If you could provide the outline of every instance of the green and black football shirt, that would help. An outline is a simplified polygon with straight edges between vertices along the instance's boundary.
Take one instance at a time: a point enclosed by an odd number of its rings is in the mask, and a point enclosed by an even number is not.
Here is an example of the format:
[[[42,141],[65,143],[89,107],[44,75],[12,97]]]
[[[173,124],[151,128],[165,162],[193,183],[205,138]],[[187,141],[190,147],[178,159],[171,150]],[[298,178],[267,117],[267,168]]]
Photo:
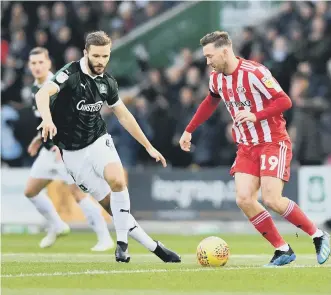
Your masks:
[[[79,150],[91,144],[100,137],[107,133],[106,124],[102,118],[100,112],[104,102],[106,102],[108,106],[113,107],[121,103],[118,94],[118,86],[116,81],[113,77],[106,73],[93,77],[89,75],[84,57],[79,61],[73,62],[66,65],[56,73],[51,82],[57,86],[58,92],[50,98],[50,108],[54,124],[57,128],[57,134],[54,138],[54,143],[63,149],[70,150]]]

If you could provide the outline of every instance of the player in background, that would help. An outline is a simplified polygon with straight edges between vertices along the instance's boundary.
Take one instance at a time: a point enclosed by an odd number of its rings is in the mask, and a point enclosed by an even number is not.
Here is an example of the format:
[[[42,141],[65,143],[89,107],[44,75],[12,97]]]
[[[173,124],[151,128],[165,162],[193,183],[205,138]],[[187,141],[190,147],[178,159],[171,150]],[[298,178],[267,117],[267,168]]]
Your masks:
[[[62,221],[53,204],[46,194],[44,190],[47,185],[55,179],[59,179],[67,183],[70,191],[79,206],[86,217],[89,225],[97,235],[98,243],[90,250],[95,251],[105,251],[114,247],[114,243],[109,233],[106,221],[102,215],[100,206],[94,202],[76,186],[73,180],[67,172],[61,157],[57,157],[56,151],[50,141],[43,144],[41,134],[38,130],[38,133],[29,146],[28,151],[31,156],[35,156],[38,152],[39,148],[42,146],[39,154],[32,167],[30,175],[25,190],[25,195],[34,205],[39,212],[45,217],[49,224],[48,232],[46,236],[40,243],[40,247],[43,248],[53,245],[58,236],[67,234],[70,230],[68,225]],[[34,96],[42,86],[54,76],[50,71],[51,63],[47,49],[38,47],[31,50],[29,57],[29,68],[35,80],[32,87],[33,103],[33,111],[40,124],[41,120],[40,115],[36,107]]]
[[[43,120],[38,128],[42,128],[42,135],[45,141],[49,136],[61,150],[64,162],[67,169],[80,188],[90,193],[103,205],[109,203],[113,217],[117,238],[117,245],[115,253],[116,262],[130,262],[130,257],[128,250],[128,234],[165,262],[181,262],[180,256],[164,247],[160,242],[154,240],[145,233],[130,213],[130,199],[121,162],[111,137],[107,132],[105,123],[100,114],[101,108],[105,102],[111,108],[122,125],[146,150],[152,158],[166,166],[166,162],[163,156],[153,147],[144,134],[135,119],[122,102],[118,95],[118,88],[116,80],[105,71],[110,58],[111,46],[111,40],[105,32],[97,31],[87,35],[84,53],[84,57],[78,61],[67,64],[61,70],[57,72],[52,80],[41,88],[36,95],[37,106]],[[112,196],[109,201],[110,191]]]
[[[285,265],[296,259],[296,255],[279,233],[268,211],[257,201],[259,188],[261,187],[263,201],[265,205],[311,236],[316,250],[318,263],[323,264],[328,258],[330,254],[330,235],[318,228],[293,201],[282,195],[284,183],[288,181],[290,176],[290,163],[292,156],[291,142],[285,126],[285,122],[282,113],[291,107],[291,101],[267,68],[255,62],[236,57],[233,51],[232,44],[228,33],[218,31],[205,35],[200,41],[208,65],[214,69],[210,75],[209,88],[210,92],[201,104],[180,139],[180,146],[185,151],[190,151],[192,134],[196,128],[209,118],[222,99],[233,120],[232,134],[238,146],[237,155],[230,172],[235,177],[236,193],[236,202],[254,226],[272,245],[276,249],[269,265]]]

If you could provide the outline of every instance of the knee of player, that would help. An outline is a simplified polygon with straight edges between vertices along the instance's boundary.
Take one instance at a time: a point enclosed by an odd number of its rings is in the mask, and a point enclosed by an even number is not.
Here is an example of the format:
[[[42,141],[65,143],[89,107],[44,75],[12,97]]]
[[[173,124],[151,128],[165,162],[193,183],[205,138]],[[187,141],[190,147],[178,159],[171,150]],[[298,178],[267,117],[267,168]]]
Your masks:
[[[269,191],[269,190],[265,192],[262,192],[262,199],[265,206],[271,209],[274,209],[278,207],[278,204],[281,198],[281,196],[279,196],[272,191],[273,190]]]
[[[237,192],[236,201],[237,205],[241,208],[249,206],[254,202],[253,198],[249,193],[245,192]]]
[[[262,190],[262,198],[264,205],[272,209],[276,207],[282,196],[277,193],[279,192],[275,192],[271,187],[264,187]]]
[[[124,179],[121,177],[117,177],[119,178],[114,178],[109,181],[109,185],[110,185],[112,191],[115,192],[119,192],[123,191],[126,187],[126,183]]]
[[[32,198],[36,196],[39,192],[37,192],[34,188],[27,186],[29,187],[26,187],[24,191],[24,195],[28,198]]]
[[[271,209],[276,209],[278,204],[278,200],[280,200],[276,197],[274,197],[271,195],[267,196],[266,196],[262,198],[263,202],[263,204],[267,207]]]

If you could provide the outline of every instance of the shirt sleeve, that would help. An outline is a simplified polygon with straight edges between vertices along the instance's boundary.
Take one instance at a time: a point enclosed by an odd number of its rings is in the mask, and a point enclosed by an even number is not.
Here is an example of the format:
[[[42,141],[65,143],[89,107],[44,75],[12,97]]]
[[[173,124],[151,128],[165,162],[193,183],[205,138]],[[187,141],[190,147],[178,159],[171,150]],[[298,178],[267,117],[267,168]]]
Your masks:
[[[220,98],[220,96],[218,88],[218,76],[216,72],[212,72],[209,79],[209,92],[212,97],[216,98]]]
[[[277,81],[272,75],[270,71],[266,68],[266,67],[262,66],[257,68],[254,72],[255,73],[249,73],[251,79],[256,89],[267,99],[276,98],[284,95],[285,93]]]
[[[110,90],[109,96],[107,97],[106,102],[109,107],[114,107],[122,103],[121,99],[119,98],[118,91],[118,85],[116,81],[114,80],[109,80]]]
[[[287,110],[292,107],[292,102],[288,96],[283,90],[279,84],[268,69],[264,66],[260,66],[254,73],[249,73],[254,76],[252,78],[253,84],[257,89],[264,97],[270,101],[267,107],[262,110],[255,113],[257,120],[260,121],[272,117],[279,115]]]
[[[70,74],[71,74],[68,68],[71,65],[69,64],[65,66],[56,73],[49,82],[50,83],[51,83],[57,87],[57,92],[59,92],[66,87],[68,87],[70,79]]]
[[[216,98],[212,96],[209,94],[202,102],[199,106],[195,114],[190,122],[187,126],[185,130],[190,133],[192,133],[203,123],[208,120],[217,108],[218,105],[221,100],[220,98]]]

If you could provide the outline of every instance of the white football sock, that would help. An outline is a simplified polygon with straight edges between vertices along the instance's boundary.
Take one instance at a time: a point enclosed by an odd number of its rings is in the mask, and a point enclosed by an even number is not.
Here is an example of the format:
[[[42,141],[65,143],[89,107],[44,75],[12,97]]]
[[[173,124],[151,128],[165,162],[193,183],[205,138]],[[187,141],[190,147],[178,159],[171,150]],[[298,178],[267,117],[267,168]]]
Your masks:
[[[110,239],[111,239],[110,234],[108,230],[107,224],[103,216],[102,217],[101,207],[97,204],[92,201],[87,195],[84,199],[83,199],[78,203],[84,214],[87,219],[89,225],[97,235],[98,241],[106,241]]]
[[[129,230],[129,235],[138,242],[148,249],[148,250],[153,251],[156,249],[157,245],[157,243],[144,231],[136,221],[132,215],[130,214],[129,219],[130,217],[130,224],[133,225]]]
[[[318,229],[317,229],[315,233],[311,236],[313,239],[317,237],[322,237],[324,234],[322,230]]]
[[[289,246],[290,245],[286,244],[280,247],[276,248],[276,250],[284,251],[288,251],[289,250]]]
[[[54,205],[50,199],[43,190],[37,196],[30,198],[28,198],[34,205],[39,212],[41,214],[42,214],[49,224],[50,227],[56,230],[62,228],[64,223],[63,221],[57,212],[54,206]]]
[[[112,192],[111,199],[111,208],[113,216],[114,225],[117,237],[117,242],[122,241],[120,242],[128,243],[128,232],[130,228],[134,226],[131,219],[131,224],[129,219],[130,213],[130,201],[129,194],[127,188],[121,192]]]

